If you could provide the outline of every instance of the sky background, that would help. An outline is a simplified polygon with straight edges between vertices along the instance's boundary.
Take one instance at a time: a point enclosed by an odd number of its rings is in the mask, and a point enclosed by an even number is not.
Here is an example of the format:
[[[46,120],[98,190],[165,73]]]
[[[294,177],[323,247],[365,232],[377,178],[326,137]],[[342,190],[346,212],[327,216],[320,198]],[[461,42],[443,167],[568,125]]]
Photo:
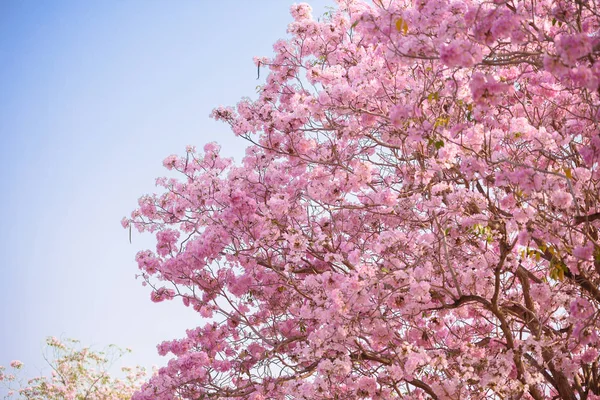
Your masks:
[[[154,179],[165,174],[161,161],[170,154],[183,154],[188,143],[202,148],[205,143],[215,141],[222,145],[222,154],[241,160],[246,143],[232,134],[226,125],[208,118],[213,107],[235,104],[244,96],[255,97],[257,82],[252,56],[271,56],[273,42],[286,36],[291,0],[175,0],[115,0],[73,1],[2,0],[0,8],[0,366],[17,359],[26,363],[26,376],[48,371],[42,356],[46,336],[76,338],[100,351],[110,343],[133,348],[134,353],[123,360],[126,365],[164,365],[168,359],[156,355],[156,345],[164,340],[184,337],[185,330],[203,324],[199,316],[180,302],[151,303],[149,288],[141,286],[134,259],[136,251],[152,247],[152,238],[134,233],[132,245],[119,220],[135,208],[140,196],[154,191]],[[310,0],[315,17],[323,14],[332,0]]]

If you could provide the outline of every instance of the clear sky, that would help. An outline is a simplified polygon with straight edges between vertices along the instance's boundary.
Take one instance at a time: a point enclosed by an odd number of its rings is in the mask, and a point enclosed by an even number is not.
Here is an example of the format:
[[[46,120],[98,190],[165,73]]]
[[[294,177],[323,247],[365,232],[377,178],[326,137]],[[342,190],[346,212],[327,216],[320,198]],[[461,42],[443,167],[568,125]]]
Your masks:
[[[136,207],[138,197],[154,190],[154,178],[163,175],[162,160],[170,154],[183,154],[188,143],[200,147],[206,142],[219,141],[225,154],[240,159],[246,142],[234,137],[226,125],[208,118],[213,107],[236,104],[243,96],[254,97],[257,72],[251,57],[272,55],[272,43],[286,36],[291,1],[285,0],[121,0],[67,1],[7,0],[0,2],[0,352],[0,366],[16,359],[26,362],[30,375],[45,370],[41,353],[45,336],[74,337],[99,350],[111,343],[133,348],[134,354],[125,360],[126,364],[161,365],[168,360],[156,356],[156,345],[163,340],[183,337],[185,329],[201,324],[199,316],[178,301],[153,304],[148,290],[134,277],[138,270],[134,260],[135,252],[152,246],[151,238],[134,233],[132,244],[128,243],[128,232],[120,227],[120,219]],[[315,16],[321,15],[332,0],[309,0]]]

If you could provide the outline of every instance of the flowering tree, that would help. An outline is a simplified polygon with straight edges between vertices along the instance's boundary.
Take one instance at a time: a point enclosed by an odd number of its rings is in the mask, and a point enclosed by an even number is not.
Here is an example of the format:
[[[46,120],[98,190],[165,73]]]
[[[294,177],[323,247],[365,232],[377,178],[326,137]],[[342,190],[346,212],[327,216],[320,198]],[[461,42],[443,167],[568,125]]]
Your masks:
[[[5,367],[0,366],[0,380],[9,391],[4,399],[52,400],[128,400],[139,387],[146,376],[145,370],[140,367],[131,368],[127,367],[120,368],[126,375],[123,379],[111,378],[107,371],[115,361],[131,350],[122,350],[112,344],[107,351],[94,352],[88,348],[81,348],[77,340],[69,339],[63,342],[54,337],[49,337],[46,342],[53,355],[46,359],[52,370],[52,377],[41,376],[31,379],[25,383],[18,375],[24,364],[17,360],[10,362],[12,372],[8,373]]]
[[[338,0],[338,8],[319,20],[312,19],[309,5],[293,5],[289,39],[276,42],[274,58],[257,58],[257,65],[270,71],[256,101],[242,100],[236,108],[220,107],[212,113],[250,143],[240,165],[221,157],[216,143],[165,160],[164,165],[181,177],[158,179],[163,193],[143,197],[123,226],[157,234],[156,251],[141,251],[136,258],[155,301],[180,299],[210,322],[188,331],[185,338],[160,344],[158,352],[175,356],[133,399],[285,399],[394,399],[600,399],[599,353],[600,259],[600,132],[598,125],[600,106],[600,10],[593,0],[375,0],[371,5],[359,0]]]

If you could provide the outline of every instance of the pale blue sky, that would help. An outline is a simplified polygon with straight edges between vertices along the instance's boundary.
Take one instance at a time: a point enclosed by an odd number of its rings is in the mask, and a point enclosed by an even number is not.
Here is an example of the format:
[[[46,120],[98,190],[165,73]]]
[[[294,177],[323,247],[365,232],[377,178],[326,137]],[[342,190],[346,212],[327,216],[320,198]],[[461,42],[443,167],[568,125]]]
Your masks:
[[[152,245],[150,238],[134,234],[132,245],[118,221],[135,207],[138,196],[153,191],[155,177],[163,175],[162,160],[171,153],[184,153],[186,144],[201,145],[212,140],[221,143],[224,154],[240,158],[246,143],[234,137],[224,124],[208,119],[212,107],[235,104],[242,96],[253,96],[258,82],[252,56],[272,55],[272,43],[286,36],[286,26],[291,20],[288,10],[293,1],[282,0],[160,1],[156,0],[66,1],[4,0],[0,2],[0,278],[0,366],[18,358],[26,363],[33,374],[45,366],[40,353],[46,336],[73,337],[100,349],[111,343],[134,348],[134,355],[125,361],[148,366],[167,362],[156,355],[155,345],[165,339],[184,337],[184,329],[197,326],[201,319],[179,302],[154,304],[136,276],[135,252]],[[309,1],[316,15],[321,15],[332,0]]]

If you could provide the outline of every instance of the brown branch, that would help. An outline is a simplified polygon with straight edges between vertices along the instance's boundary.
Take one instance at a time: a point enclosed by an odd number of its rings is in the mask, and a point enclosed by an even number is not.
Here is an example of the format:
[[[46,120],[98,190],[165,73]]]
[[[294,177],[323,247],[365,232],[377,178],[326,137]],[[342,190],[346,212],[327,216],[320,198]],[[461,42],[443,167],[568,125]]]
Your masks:
[[[592,222],[596,220],[600,219],[600,212],[599,212],[588,215],[582,216],[575,216],[574,219],[574,223],[577,225],[586,222]]]
[[[410,384],[423,390],[432,397],[432,399],[436,400],[439,398],[438,397],[430,386],[418,379],[412,379],[414,380],[406,381]]]

